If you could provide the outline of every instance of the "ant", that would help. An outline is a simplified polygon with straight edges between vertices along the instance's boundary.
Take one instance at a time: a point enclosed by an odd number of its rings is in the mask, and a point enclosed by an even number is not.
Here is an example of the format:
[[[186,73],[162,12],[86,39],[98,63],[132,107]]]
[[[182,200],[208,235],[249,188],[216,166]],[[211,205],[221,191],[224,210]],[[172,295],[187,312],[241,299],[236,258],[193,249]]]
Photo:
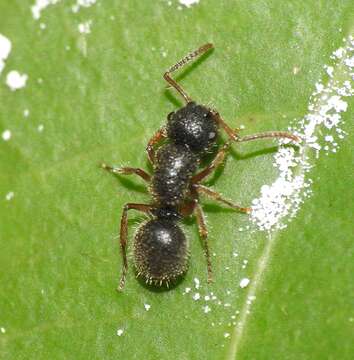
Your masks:
[[[187,102],[185,106],[167,116],[167,124],[159,129],[149,141],[146,149],[148,158],[153,167],[153,176],[140,168],[125,167],[119,168],[112,167],[103,163],[102,168],[112,173],[122,175],[136,174],[146,182],[153,199],[150,204],[128,203],[124,205],[120,228],[120,246],[122,254],[123,264],[120,282],[117,290],[122,290],[125,285],[128,266],[127,257],[128,222],[128,211],[133,209],[147,214],[151,217],[139,227],[134,237],[134,260],[137,276],[145,277],[146,283],[160,286],[164,284],[168,287],[170,282],[174,281],[186,272],[189,258],[189,248],[187,240],[183,232],[177,223],[183,218],[195,214],[201,239],[203,243],[207,266],[208,282],[212,282],[212,270],[207,239],[208,233],[202,208],[199,202],[199,196],[203,195],[222,203],[242,213],[250,213],[252,208],[240,206],[224,198],[217,192],[201,184],[224,160],[232,142],[240,143],[265,138],[286,138],[298,143],[300,139],[291,133],[274,131],[261,133],[240,137],[238,133],[239,129],[233,130],[227,125],[218,112],[205,106],[196,104],[179,84],[171,77],[172,73],[181,68],[194,59],[204,54],[214,47],[212,43],[208,43],[187,55],[167,70],[163,77],[183,98]],[[227,133],[228,140],[217,152],[210,164],[203,169],[197,172],[201,160],[216,145],[219,127]],[[166,141],[155,150],[156,146],[164,140]]]

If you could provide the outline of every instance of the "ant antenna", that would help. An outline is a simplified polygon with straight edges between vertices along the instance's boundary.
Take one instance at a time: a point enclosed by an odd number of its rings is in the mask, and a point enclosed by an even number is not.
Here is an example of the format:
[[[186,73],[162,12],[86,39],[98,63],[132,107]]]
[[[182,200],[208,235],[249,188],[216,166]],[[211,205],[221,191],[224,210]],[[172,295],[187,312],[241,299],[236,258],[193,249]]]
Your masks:
[[[185,100],[187,104],[188,103],[192,101],[192,100],[179,84],[173,79],[171,78],[170,74],[182,67],[191,61],[195,58],[200,56],[205,53],[210,49],[214,48],[214,45],[211,43],[207,43],[196,50],[190,53],[183,58],[167,70],[163,76],[166,81],[176,89]]]

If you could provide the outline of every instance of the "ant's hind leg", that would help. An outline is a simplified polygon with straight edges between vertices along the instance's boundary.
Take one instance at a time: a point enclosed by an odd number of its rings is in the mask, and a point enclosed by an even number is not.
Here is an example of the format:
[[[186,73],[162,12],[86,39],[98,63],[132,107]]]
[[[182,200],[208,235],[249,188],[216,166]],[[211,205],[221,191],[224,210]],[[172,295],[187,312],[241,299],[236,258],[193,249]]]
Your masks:
[[[102,162],[101,167],[104,169],[112,173],[122,175],[129,175],[133,174],[137,175],[147,182],[150,182],[151,178],[151,176],[141,168],[136,168],[128,167],[116,168],[108,165]]]
[[[194,210],[197,221],[198,226],[199,234],[203,242],[204,250],[207,263],[208,279],[208,283],[212,282],[212,268],[211,264],[210,255],[207,238],[208,238],[208,231],[206,225],[204,214],[204,213],[200,205],[196,202]]]
[[[223,198],[219,193],[205,186],[198,184],[194,184],[193,187],[197,192],[198,194],[207,196],[208,197],[212,199],[220,202],[240,212],[246,213],[250,213],[252,208],[248,207],[243,207],[236,204],[228,200]]]
[[[145,213],[149,213],[152,209],[152,205],[131,203],[124,204],[121,220],[120,229],[120,246],[122,255],[123,263],[121,278],[117,290],[119,291],[123,290],[125,284],[128,267],[127,257],[126,253],[128,233],[128,211],[132,209],[140,211]]]

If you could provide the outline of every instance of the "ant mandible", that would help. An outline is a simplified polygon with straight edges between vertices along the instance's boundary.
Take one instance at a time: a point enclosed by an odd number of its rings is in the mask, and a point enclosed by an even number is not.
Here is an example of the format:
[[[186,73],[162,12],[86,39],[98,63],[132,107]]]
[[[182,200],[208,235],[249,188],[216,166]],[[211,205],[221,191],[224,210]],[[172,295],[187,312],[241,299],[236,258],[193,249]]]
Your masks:
[[[176,89],[186,102],[185,106],[167,116],[167,124],[158,130],[148,143],[146,150],[148,158],[153,167],[153,176],[140,168],[125,167],[117,168],[102,164],[103,168],[115,174],[126,175],[136,174],[146,181],[153,200],[150,204],[128,203],[124,205],[120,228],[120,244],[123,262],[122,272],[118,290],[122,290],[125,284],[128,266],[127,257],[128,222],[128,211],[132,209],[148,214],[150,218],[139,227],[134,237],[134,259],[137,275],[144,277],[147,283],[161,286],[175,280],[185,273],[187,269],[189,254],[188,242],[182,230],[177,224],[182,218],[194,214],[196,218],[200,236],[203,242],[207,264],[208,282],[212,281],[212,270],[207,239],[208,233],[202,208],[199,202],[199,195],[203,195],[220,202],[240,212],[249,213],[252,208],[240,206],[224,198],[217,192],[201,184],[224,160],[232,141],[237,143],[266,138],[285,138],[298,142],[299,138],[291,133],[274,131],[261,133],[240,137],[237,129],[233,130],[227,125],[218,112],[205,106],[196,104],[179,84],[171,77],[172,73],[181,68],[191,61],[213,48],[213,44],[207,43],[184,57],[174,65],[164,74],[164,78],[170,85]],[[197,172],[200,161],[210,151],[217,141],[219,128],[224,129],[229,139],[218,151],[208,166]],[[164,140],[168,140],[161,144],[155,152],[155,147]]]

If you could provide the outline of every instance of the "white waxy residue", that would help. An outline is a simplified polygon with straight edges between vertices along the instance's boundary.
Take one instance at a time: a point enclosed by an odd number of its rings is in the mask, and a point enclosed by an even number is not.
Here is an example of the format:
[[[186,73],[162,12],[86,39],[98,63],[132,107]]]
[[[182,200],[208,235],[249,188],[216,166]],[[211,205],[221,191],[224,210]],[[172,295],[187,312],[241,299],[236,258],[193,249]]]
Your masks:
[[[58,3],[62,0],[36,0],[34,4],[34,5],[31,6],[32,15],[35,20],[38,20],[41,16],[41,12],[50,5],[53,5]]]
[[[4,132],[3,130],[2,137],[4,141],[6,141],[10,140],[10,139],[12,135],[11,131],[9,130],[5,130]]]
[[[285,228],[289,220],[295,216],[304,200],[312,194],[311,186],[314,181],[308,176],[313,165],[311,161],[313,157],[318,158],[322,152],[326,154],[337,152],[339,140],[343,139],[346,134],[342,127],[343,122],[342,115],[348,109],[348,104],[345,98],[354,95],[352,83],[349,79],[354,79],[354,38],[350,36],[345,42],[344,46],[334,51],[331,57],[334,63],[330,66],[325,64],[324,68],[329,78],[327,85],[320,82],[315,84],[315,90],[311,96],[308,108],[308,113],[300,120],[292,126],[291,131],[303,140],[299,147],[280,147],[274,158],[274,166],[279,170],[279,177],[270,185],[262,185],[260,196],[252,201],[251,221],[261,230],[268,231]]]
[[[6,79],[6,83],[12,91],[14,91],[22,88],[25,87],[26,83],[28,79],[28,75],[26,74],[21,74],[17,71],[15,70],[11,70],[7,75]]]
[[[120,336],[119,337],[123,335],[124,329],[120,329],[122,328],[118,329],[116,333],[118,335],[116,336]]]
[[[194,299],[192,300],[198,301],[200,298],[201,297],[199,293],[195,293],[192,298]]]
[[[246,288],[249,284],[250,283],[250,279],[246,278],[242,278],[244,279],[241,279],[239,286],[242,288]]]
[[[212,310],[211,309],[208,305],[204,305],[206,306],[203,306],[203,309],[204,313],[208,313]]]
[[[5,62],[9,55],[11,51],[12,45],[10,40],[4,36],[5,35],[0,34],[0,75],[3,70],[5,66]]]
[[[6,200],[9,201],[14,197],[14,193],[15,192],[11,191],[7,193],[5,197]]]
[[[189,8],[190,7],[193,5],[198,4],[199,2],[199,0],[179,0],[180,4],[181,4]]]
[[[89,34],[91,33],[91,29],[92,21],[90,20],[83,23],[81,23],[78,25],[78,29],[81,34]]]
[[[76,13],[80,10],[81,7],[86,8],[93,6],[97,1],[98,0],[78,0],[75,2],[77,3],[72,6],[72,10],[75,14]]]

